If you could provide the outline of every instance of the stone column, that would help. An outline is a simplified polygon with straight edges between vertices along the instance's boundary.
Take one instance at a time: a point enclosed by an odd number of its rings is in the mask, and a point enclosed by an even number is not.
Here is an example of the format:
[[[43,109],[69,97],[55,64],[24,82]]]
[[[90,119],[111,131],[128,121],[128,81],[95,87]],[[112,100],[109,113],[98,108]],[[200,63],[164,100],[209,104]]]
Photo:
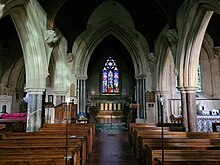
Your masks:
[[[42,98],[43,92],[33,92],[29,91],[28,94],[28,109],[27,114],[28,112],[27,122],[27,126],[26,131],[29,132],[33,132],[38,131],[41,126],[42,120]]]
[[[137,95],[136,93],[137,97],[136,95],[137,100],[137,104],[139,104],[139,106],[137,110],[137,119],[144,119],[146,118],[145,114],[146,116],[145,109],[146,109],[145,102],[145,79],[141,78],[140,78],[136,80],[137,86]]]
[[[186,96],[187,106],[188,120],[188,124],[189,132],[197,132],[197,116],[196,105],[195,94],[196,88],[194,87],[185,87],[186,91]]]
[[[186,92],[184,87],[179,87],[179,90],[181,94],[181,105],[182,115],[181,113],[182,117],[182,121],[184,128],[185,126],[185,131],[188,132],[189,132],[189,127],[188,122],[189,124],[188,120],[189,116],[188,118],[187,102],[186,97]]]
[[[86,101],[87,103],[86,98],[86,80],[78,79],[77,81],[77,85],[79,90],[78,95],[78,103],[79,107],[78,105],[78,110],[76,111],[81,112],[86,112]]]
[[[136,82],[136,100],[137,104],[140,104],[140,96],[139,92],[140,86],[139,88],[140,83],[139,85],[139,79],[137,79]],[[137,109],[137,118],[139,121],[140,117],[140,105]]]

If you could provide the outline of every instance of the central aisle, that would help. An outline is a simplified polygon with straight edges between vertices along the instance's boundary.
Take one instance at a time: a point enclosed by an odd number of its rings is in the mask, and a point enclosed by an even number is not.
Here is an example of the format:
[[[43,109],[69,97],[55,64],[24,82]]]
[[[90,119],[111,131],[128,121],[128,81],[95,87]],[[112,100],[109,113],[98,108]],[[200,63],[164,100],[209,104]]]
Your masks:
[[[96,141],[95,146],[89,160],[87,164],[90,165],[138,165],[138,161],[135,159],[133,154],[130,150],[128,142],[128,132],[123,130],[106,130],[108,131],[104,131],[98,132],[96,134]]]

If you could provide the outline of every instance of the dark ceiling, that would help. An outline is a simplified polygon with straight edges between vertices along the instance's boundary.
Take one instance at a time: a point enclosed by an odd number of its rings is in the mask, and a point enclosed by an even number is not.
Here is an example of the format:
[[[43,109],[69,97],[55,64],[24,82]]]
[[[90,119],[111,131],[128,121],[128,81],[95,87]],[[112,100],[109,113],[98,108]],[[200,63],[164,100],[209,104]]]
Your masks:
[[[116,1],[126,8],[132,17],[137,30],[142,33],[147,40],[151,51],[153,51],[154,47],[154,42],[156,38],[166,24],[169,23],[169,29],[175,28],[176,22],[176,12],[184,0],[166,0],[168,1],[160,0],[114,0]],[[91,14],[95,9],[97,7],[106,0],[82,0],[78,1],[74,0],[62,0],[66,2],[62,6],[57,13],[55,20],[55,24],[62,32],[68,41],[68,50],[71,51],[72,46],[76,38],[81,32],[85,30],[88,20]],[[220,15],[214,14],[208,28],[208,32],[214,40],[214,44],[216,45],[220,44]],[[46,10],[50,9],[51,5],[61,0],[38,0],[45,9]]]
[[[176,12],[184,0],[167,0],[166,2],[163,0],[114,0],[116,1],[126,8],[132,17],[136,28],[140,32],[141,32],[148,42],[150,47],[150,51],[154,51],[154,43],[156,38],[164,27],[166,23],[169,23],[169,29],[175,28],[176,22],[175,23],[176,17],[175,19]],[[56,17],[55,18],[54,25],[58,27],[61,32],[65,37],[68,41],[68,51],[71,52],[73,43],[78,35],[85,30],[88,20],[91,14],[95,9],[98,6],[106,0],[103,0],[46,0],[38,0],[42,6],[48,13],[53,12]],[[220,15],[215,13],[214,13],[208,26],[207,31],[214,40],[214,45],[220,45]],[[0,20],[0,32],[1,40],[7,39],[12,33],[14,30],[12,20],[6,17]]]
[[[135,27],[138,31],[142,33],[149,43],[150,49],[154,48],[153,44],[155,40],[159,33],[168,21],[171,28],[175,28],[175,23],[176,25],[175,18],[176,12],[179,7],[183,2],[185,0],[170,0],[165,2],[164,0],[114,0],[116,1],[126,8],[132,17],[135,25]],[[69,50],[71,50],[72,45],[77,36],[86,29],[87,22],[91,14],[99,5],[106,0],[82,0],[78,1],[74,0],[67,0],[62,6],[56,16],[55,20],[55,24],[62,32],[67,39],[69,44]],[[61,0],[38,0],[47,11],[51,5]]]

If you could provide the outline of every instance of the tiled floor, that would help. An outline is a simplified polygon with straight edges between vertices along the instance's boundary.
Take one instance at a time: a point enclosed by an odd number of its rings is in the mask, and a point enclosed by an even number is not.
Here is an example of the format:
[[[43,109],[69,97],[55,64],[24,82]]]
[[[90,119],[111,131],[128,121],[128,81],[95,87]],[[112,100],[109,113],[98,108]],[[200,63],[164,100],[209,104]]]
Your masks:
[[[114,132],[108,131],[110,132],[101,132],[97,133],[95,146],[88,162],[88,165],[138,165],[138,163],[134,156],[130,150],[128,143],[128,139],[127,132],[123,131],[112,131]]]

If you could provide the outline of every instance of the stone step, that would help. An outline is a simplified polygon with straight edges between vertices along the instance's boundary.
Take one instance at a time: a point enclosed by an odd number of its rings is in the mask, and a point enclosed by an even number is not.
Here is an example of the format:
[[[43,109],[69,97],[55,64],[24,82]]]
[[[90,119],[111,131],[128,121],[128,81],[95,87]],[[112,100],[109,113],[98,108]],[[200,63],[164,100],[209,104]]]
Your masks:
[[[97,123],[96,126],[96,130],[99,132],[121,132],[128,131],[127,125],[124,123],[108,123],[110,124],[102,123]]]

